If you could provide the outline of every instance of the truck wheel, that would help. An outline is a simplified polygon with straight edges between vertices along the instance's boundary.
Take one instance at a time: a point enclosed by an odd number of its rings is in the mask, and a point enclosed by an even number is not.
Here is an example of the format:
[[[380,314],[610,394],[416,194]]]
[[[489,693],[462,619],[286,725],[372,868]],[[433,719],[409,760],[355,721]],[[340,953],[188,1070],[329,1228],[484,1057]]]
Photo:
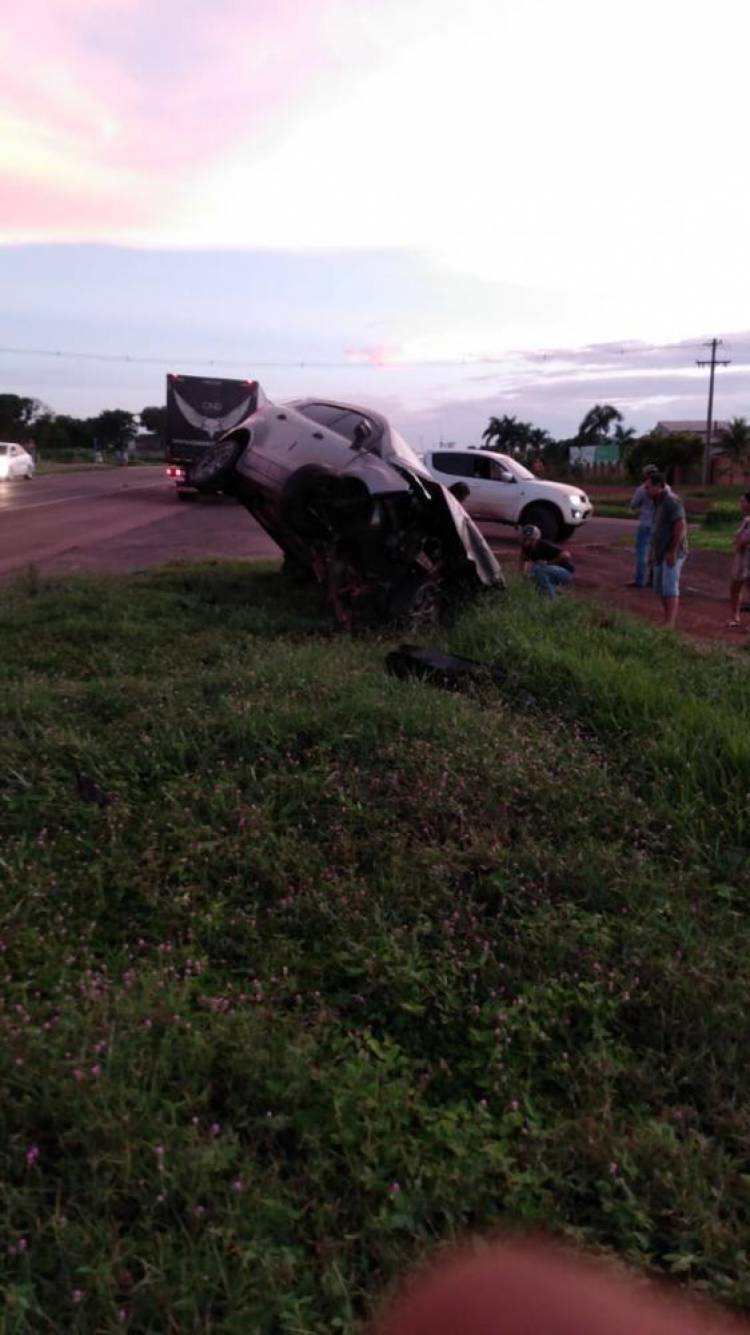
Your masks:
[[[533,504],[526,509],[521,517],[521,524],[526,525],[534,525],[539,529],[544,540],[555,542],[562,538],[563,523],[561,515],[554,507],[541,504]]]
[[[177,490],[177,499],[182,502],[189,501],[193,501],[197,499],[197,491],[181,488]]]

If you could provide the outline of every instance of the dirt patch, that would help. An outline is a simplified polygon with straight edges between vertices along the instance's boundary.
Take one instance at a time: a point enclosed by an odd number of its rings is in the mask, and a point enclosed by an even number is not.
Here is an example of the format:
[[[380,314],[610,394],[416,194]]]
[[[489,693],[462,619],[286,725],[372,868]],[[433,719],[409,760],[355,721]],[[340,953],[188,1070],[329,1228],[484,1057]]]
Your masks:
[[[661,624],[661,602],[650,589],[629,589],[626,584],[633,578],[635,526],[631,521],[612,519],[594,519],[569,543],[576,568],[576,576],[572,588],[576,596],[595,600],[608,607],[628,612],[657,624]],[[729,612],[728,592],[731,556],[720,551],[691,550],[683,569],[678,630],[703,647],[720,644],[735,648],[750,648],[750,612],[745,614],[746,631],[738,632],[726,628]],[[507,565],[517,558],[518,540],[494,527],[486,529],[486,536],[502,561]]]

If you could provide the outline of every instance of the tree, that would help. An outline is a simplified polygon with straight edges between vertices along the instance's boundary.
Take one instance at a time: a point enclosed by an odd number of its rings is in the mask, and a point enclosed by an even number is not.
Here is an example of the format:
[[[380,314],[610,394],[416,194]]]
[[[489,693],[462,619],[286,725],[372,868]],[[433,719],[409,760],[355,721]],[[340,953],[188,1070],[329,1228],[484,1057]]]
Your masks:
[[[517,420],[515,416],[504,415],[501,419],[494,416],[490,417],[488,425],[482,433],[483,448],[497,450],[503,453],[525,457],[529,454],[536,456],[550,440],[548,433],[530,423]]]
[[[65,450],[81,452],[89,452],[93,446],[93,433],[91,427],[91,419],[82,419],[71,416],[48,413],[36,420],[34,427],[34,439],[37,446],[42,453],[52,450]]]
[[[609,439],[610,429],[613,423],[621,423],[623,419],[622,415],[614,406],[607,404],[595,404],[583,418],[578,428],[577,443],[582,446],[600,444]]]
[[[157,436],[162,443],[164,443],[166,434],[166,415],[167,411],[165,406],[147,406],[142,409],[140,415],[141,423],[146,430]]]
[[[727,427],[719,433],[718,442],[725,453],[734,459],[740,461],[750,454],[750,425],[744,417],[739,416],[733,418]]]
[[[27,440],[33,431],[34,425],[39,418],[51,412],[39,400],[10,393],[0,394],[0,439],[21,442]]]
[[[626,468],[631,477],[640,481],[643,468],[648,464],[655,464],[666,476],[668,481],[672,482],[676,467],[688,468],[702,457],[703,443],[700,435],[689,432],[667,434],[663,432],[653,431],[634,441],[628,450],[625,458]]]
[[[635,428],[631,427],[623,428],[620,422],[616,422],[612,439],[614,443],[618,445],[621,459],[624,455],[635,437]]]
[[[112,409],[101,412],[97,417],[88,419],[92,434],[99,448],[121,451],[126,448],[136,433],[135,419],[133,413],[119,409]]]

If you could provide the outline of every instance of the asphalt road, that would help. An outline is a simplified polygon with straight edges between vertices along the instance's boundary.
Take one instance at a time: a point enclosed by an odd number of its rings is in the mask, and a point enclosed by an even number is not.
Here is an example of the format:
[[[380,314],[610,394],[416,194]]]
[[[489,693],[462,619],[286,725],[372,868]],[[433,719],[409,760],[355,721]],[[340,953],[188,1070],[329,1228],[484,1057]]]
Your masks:
[[[202,497],[184,504],[177,500],[175,487],[166,481],[163,466],[93,470],[37,477],[31,482],[20,480],[0,482],[0,578],[33,564],[43,573],[101,569],[122,570],[142,568],[170,560],[279,555],[277,547],[241,507],[221,497]]]

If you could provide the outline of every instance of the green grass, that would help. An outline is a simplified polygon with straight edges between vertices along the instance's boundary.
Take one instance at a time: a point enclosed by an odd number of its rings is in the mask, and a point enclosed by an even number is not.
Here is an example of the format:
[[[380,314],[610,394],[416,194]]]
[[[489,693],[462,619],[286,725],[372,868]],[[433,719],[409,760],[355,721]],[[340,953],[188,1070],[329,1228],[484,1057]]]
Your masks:
[[[52,458],[40,460],[36,470],[37,476],[74,473],[82,471],[98,471],[109,470],[120,467],[113,459],[105,457],[100,463],[80,460],[71,462],[60,461]],[[162,465],[163,461],[159,459],[143,459],[131,459],[127,467]]]
[[[383,658],[398,637],[339,634],[309,589],[289,590],[270,567],[221,564],[115,579],[18,580],[0,598],[4,717],[0,738],[0,1066],[5,1094],[0,1112],[0,1281],[6,1331],[353,1332],[392,1278],[440,1240],[501,1227],[544,1227],[745,1306],[750,1298],[745,1258],[750,1210],[750,996],[747,898],[750,770],[750,667],[740,656],[698,655],[677,638],[583,603],[541,604],[524,585],[485,599],[437,641],[502,667],[505,684],[460,697],[387,677]],[[113,797],[104,807],[82,803],[75,783],[80,770]]]

